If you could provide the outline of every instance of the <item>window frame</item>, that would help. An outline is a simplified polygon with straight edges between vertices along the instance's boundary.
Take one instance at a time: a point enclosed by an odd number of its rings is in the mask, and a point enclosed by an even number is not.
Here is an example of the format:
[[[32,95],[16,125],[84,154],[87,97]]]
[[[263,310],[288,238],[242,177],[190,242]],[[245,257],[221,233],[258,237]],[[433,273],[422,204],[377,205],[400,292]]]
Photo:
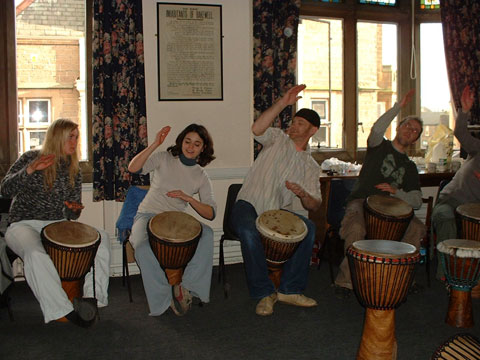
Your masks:
[[[0,76],[0,118],[5,123],[7,130],[0,132],[0,179],[4,177],[11,165],[15,162],[19,155],[18,141],[19,122],[18,124],[17,101],[16,61],[16,36],[15,31],[16,13],[15,0],[0,1],[0,43],[7,45],[0,47],[0,71],[7,76]],[[92,124],[92,61],[86,61],[86,70],[87,134],[81,134],[87,137],[88,157],[88,161],[80,161],[80,167],[82,171],[83,179],[84,184],[93,182],[93,163],[92,136],[91,132]],[[86,27],[86,50],[85,55],[87,60],[92,58],[92,44],[93,2],[85,0],[85,5],[86,17],[85,21]],[[26,129],[25,115],[24,115],[23,123]]]
[[[300,16],[310,16],[336,18],[343,20],[344,32],[344,49],[343,53],[344,59],[343,65],[344,97],[343,109],[344,117],[343,126],[344,148],[340,150],[326,149],[312,152],[313,157],[320,163],[326,159],[333,157],[346,161],[363,163],[367,149],[357,149],[358,118],[357,113],[357,60],[356,27],[358,21],[388,22],[397,24],[398,87],[397,94],[405,94],[412,88],[416,89],[414,99],[400,112],[399,117],[420,113],[420,85],[419,64],[420,58],[419,35],[420,23],[427,22],[441,22],[440,10],[420,10],[419,1],[415,1],[414,34],[416,63],[416,79],[410,79],[410,62],[412,43],[412,8],[410,0],[398,0],[397,7],[366,4],[358,4],[356,0],[347,0],[343,3],[328,3],[309,1],[301,1]],[[420,143],[415,143],[409,151],[409,155],[421,156],[424,151],[420,147]]]

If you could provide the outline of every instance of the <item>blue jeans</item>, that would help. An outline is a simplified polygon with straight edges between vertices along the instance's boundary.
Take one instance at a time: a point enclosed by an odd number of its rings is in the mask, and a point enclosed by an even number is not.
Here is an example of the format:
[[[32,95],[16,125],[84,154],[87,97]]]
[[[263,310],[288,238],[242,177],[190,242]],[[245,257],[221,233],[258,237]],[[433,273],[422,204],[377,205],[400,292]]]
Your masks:
[[[235,203],[230,220],[231,227],[240,239],[242,253],[250,295],[252,298],[259,299],[271,295],[276,291],[274,285],[268,276],[268,270],[264,251],[259,232],[257,231],[255,222],[257,217],[256,209],[248,202],[240,200]],[[278,291],[284,294],[298,294],[303,292],[306,287],[311,256],[315,238],[315,226],[313,222],[302,216],[296,214],[306,223],[308,230],[307,236],[301,243],[291,258],[284,264],[280,283]]]

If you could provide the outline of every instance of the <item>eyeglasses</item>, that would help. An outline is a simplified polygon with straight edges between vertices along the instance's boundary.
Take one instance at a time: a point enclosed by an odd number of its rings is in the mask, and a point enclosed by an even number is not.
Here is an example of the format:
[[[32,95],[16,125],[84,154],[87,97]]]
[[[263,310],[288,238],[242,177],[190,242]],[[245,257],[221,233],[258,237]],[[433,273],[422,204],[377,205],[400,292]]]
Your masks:
[[[407,121],[402,125],[404,126],[410,131],[416,135],[418,135],[421,131],[421,129],[419,129],[413,126],[412,125],[411,123]]]

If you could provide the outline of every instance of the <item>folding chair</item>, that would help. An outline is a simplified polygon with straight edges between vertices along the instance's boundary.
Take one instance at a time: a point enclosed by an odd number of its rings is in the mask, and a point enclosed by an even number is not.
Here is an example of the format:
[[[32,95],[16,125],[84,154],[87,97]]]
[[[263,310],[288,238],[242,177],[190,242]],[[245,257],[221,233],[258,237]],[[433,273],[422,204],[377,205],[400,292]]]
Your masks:
[[[241,188],[242,184],[231,184],[228,189],[228,191],[224,215],[223,222],[223,233],[220,239],[219,264],[219,268],[218,279],[219,283],[223,278],[224,295],[227,299],[230,285],[227,281],[226,276],[226,269],[224,257],[224,240],[234,240],[239,241],[239,239],[233,232],[229,225],[229,219],[239,191]]]

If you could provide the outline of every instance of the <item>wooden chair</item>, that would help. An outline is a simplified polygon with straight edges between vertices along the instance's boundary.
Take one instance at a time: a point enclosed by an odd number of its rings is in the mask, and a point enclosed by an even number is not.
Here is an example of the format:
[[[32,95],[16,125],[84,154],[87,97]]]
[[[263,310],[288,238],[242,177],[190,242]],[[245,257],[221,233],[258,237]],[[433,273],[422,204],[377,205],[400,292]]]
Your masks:
[[[423,204],[427,204],[426,214],[425,218],[426,234],[421,241],[421,246],[426,250],[425,262],[427,277],[427,282],[429,288],[430,286],[430,265],[431,261],[430,256],[431,241],[432,237],[431,230],[432,229],[431,222],[431,216],[433,208],[433,197],[429,196],[428,198],[422,198]]]
[[[327,252],[327,256],[332,284],[334,283],[333,264],[335,261],[335,249],[341,239],[339,233],[341,225],[341,222],[345,214],[346,199],[351,192],[356,181],[356,178],[333,178],[331,181],[327,207],[327,227],[324,242],[318,254],[318,264],[317,269],[320,269],[325,252]],[[343,254],[343,245],[341,243],[342,250]]]
[[[238,193],[241,188],[242,184],[231,184],[228,189],[227,197],[223,220],[223,233],[220,239],[219,248],[219,264],[218,283],[223,279],[224,296],[227,298],[230,287],[226,277],[226,269],[224,255],[224,240],[234,240],[239,241],[239,238],[235,235],[230,227],[229,222],[230,216],[237,197]]]

